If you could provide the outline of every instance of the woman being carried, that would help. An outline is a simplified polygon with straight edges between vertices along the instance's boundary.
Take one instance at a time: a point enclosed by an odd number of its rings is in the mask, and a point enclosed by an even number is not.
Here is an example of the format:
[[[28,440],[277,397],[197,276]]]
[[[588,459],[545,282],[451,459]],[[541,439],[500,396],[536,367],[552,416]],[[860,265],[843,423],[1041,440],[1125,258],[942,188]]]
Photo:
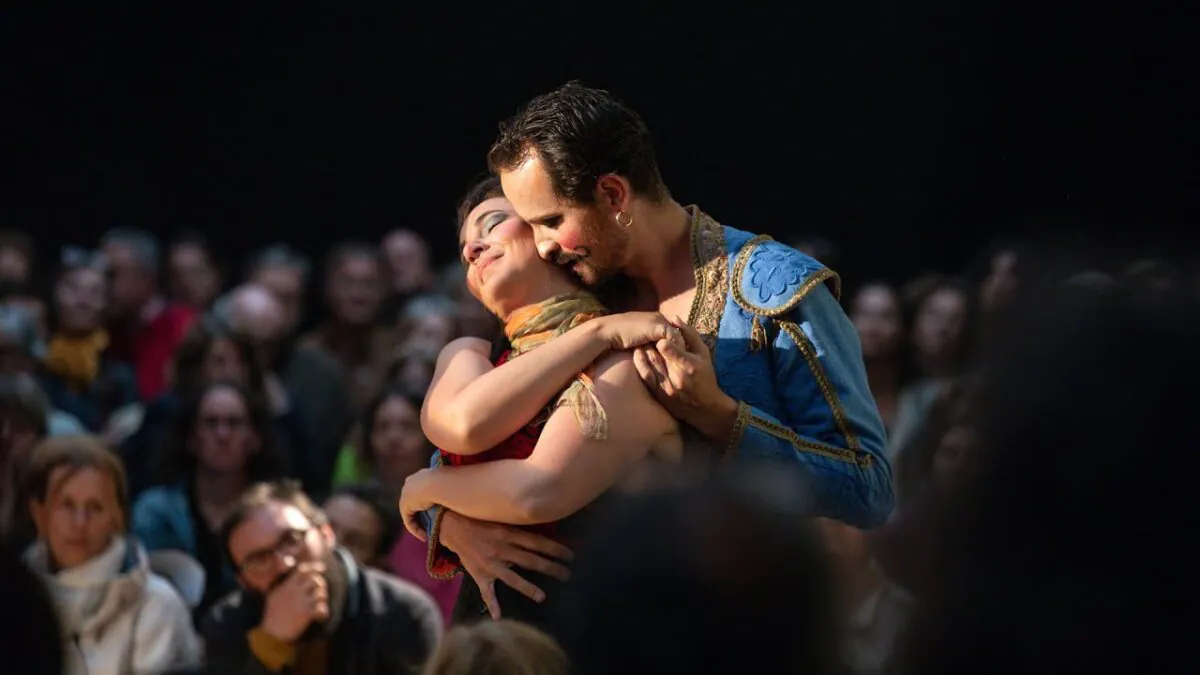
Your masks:
[[[678,463],[683,449],[677,422],[653,398],[636,374],[629,348],[663,339],[682,339],[661,315],[650,313],[609,314],[595,297],[579,288],[561,268],[538,257],[531,228],[518,217],[493,178],[472,189],[459,211],[468,288],[503,324],[507,343],[496,350],[478,338],[461,338],[444,347],[422,411],[422,424],[428,438],[443,449],[441,466],[415,473],[405,484],[400,506],[412,534],[426,538],[418,514],[437,505],[471,518],[527,526],[562,543],[576,540],[584,508],[608,490],[633,480],[650,459]],[[541,624],[540,594],[531,588],[515,589],[503,584],[464,585],[455,614],[458,619],[477,617],[502,605],[506,617]],[[438,508],[430,544],[430,572],[436,576],[457,574],[457,566],[437,556]],[[527,570],[521,571],[543,588],[555,581]]]

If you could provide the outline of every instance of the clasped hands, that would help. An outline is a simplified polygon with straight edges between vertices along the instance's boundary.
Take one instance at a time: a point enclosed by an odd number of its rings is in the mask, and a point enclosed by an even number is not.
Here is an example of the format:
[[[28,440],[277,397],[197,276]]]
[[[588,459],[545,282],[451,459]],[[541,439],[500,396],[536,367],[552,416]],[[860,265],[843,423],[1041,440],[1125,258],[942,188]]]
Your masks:
[[[602,328],[614,349],[632,349],[634,365],[642,381],[658,402],[675,418],[694,427],[711,440],[721,442],[725,440],[736,419],[738,403],[722,392],[718,384],[710,351],[698,332],[680,318],[670,321],[661,314],[652,312],[630,312],[601,318]]]

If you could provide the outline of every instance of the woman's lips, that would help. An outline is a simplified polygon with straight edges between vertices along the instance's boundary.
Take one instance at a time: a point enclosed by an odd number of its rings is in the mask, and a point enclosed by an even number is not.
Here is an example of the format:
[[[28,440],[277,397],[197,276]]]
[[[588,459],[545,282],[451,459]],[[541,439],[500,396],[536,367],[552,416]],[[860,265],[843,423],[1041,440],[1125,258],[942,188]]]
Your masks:
[[[477,269],[481,279],[485,270],[494,262],[502,256],[500,255],[496,255],[484,258],[483,258],[478,262]]]

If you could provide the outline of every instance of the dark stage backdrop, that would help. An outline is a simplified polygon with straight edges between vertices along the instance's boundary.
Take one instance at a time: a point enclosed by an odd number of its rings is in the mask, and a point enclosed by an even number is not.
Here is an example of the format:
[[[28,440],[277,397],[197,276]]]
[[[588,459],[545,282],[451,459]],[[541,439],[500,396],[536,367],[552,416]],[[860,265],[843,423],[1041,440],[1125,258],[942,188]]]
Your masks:
[[[390,3],[314,10],[303,4],[242,3],[235,9],[175,2],[170,9],[6,9],[6,157],[12,168],[0,199],[0,225],[28,228],[51,248],[68,239],[88,243],[113,224],[147,226],[163,236],[180,227],[202,228],[226,252],[283,238],[316,255],[343,238],[374,238],[396,225],[427,232],[443,257],[454,253],[451,216],[458,193],[478,172],[497,123],[526,99],[572,78],[614,90],[644,114],[656,137],[665,175],[677,199],[698,203],[724,222],[784,238],[818,232],[842,243],[852,275],[902,275],[924,268],[954,269],[1001,230],[1077,225],[1089,233],[1123,225],[1148,230],[1195,224],[1196,136],[1185,132],[1195,88],[1193,25],[1147,5],[1134,17],[1097,3],[1031,11],[1006,3],[985,9],[970,3],[826,3],[815,11],[775,2],[645,2],[632,9],[606,3],[502,3],[475,9],[465,3]]]

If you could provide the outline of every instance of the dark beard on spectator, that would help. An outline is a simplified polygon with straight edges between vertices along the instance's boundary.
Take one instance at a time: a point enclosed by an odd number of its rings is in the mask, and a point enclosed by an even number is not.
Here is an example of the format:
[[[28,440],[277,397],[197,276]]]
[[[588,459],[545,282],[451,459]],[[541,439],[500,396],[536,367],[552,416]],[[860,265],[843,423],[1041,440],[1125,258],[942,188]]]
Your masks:
[[[313,622],[300,637],[299,642],[310,642],[331,637],[340,625],[344,614],[348,589],[348,579],[347,572],[340,557],[330,550],[324,558],[323,562],[326,570],[325,577],[327,584],[329,611],[329,617],[326,621]]]
[[[342,559],[331,549],[323,559],[326,571],[325,576],[328,592],[330,615],[328,620],[311,623],[298,640],[298,642],[310,642],[332,635],[340,625],[344,613],[349,583],[347,574]],[[265,607],[266,594],[248,590],[244,591],[248,602],[258,608],[251,616],[261,617]],[[289,578],[289,575],[282,575],[273,582],[267,593],[272,592]]]

